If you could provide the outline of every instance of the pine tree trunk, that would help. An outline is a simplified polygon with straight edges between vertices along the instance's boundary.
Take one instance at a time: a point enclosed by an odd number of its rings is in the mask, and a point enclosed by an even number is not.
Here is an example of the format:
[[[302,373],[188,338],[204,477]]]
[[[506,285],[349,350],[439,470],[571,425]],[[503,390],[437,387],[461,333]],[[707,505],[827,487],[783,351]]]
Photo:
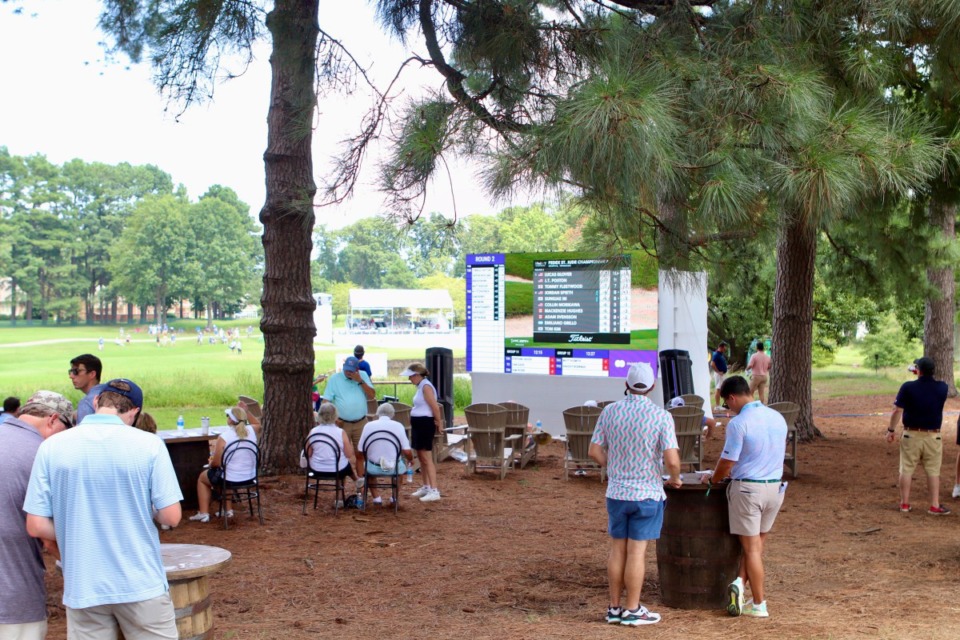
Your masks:
[[[316,102],[314,85],[318,28],[318,0],[277,0],[266,21],[273,41],[271,95],[268,116],[268,144],[264,156],[266,176],[266,201],[260,213],[265,257],[263,284],[261,329],[265,342],[263,362],[264,387],[262,447],[264,473],[286,473],[299,471],[299,453],[303,438],[313,421],[309,399],[314,366],[313,338],[316,332],[313,320],[314,303],[310,281],[310,256],[314,221],[313,204],[316,188],[313,178],[311,149],[313,118]]]
[[[772,342],[772,361],[770,402],[790,401],[799,404],[800,410],[796,423],[799,440],[808,441],[821,434],[812,422],[812,343],[813,297],[817,235],[817,227],[806,222],[801,215],[782,222],[777,243],[777,268],[774,298]]]
[[[957,397],[957,391],[953,371],[954,354],[955,292],[954,269],[951,263],[926,270],[929,284],[939,293],[926,299],[924,323],[924,355],[933,359],[935,364],[935,379],[947,382],[949,397]],[[929,217],[931,227],[940,230],[945,243],[952,245],[955,235],[956,205],[948,203],[933,196],[929,204]]]

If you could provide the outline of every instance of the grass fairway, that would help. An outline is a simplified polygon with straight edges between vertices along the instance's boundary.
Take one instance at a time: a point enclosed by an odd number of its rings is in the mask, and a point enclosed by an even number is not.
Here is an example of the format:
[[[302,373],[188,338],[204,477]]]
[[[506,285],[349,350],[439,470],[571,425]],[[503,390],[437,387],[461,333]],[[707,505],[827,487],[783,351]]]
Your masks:
[[[256,329],[251,338],[242,337],[243,355],[238,355],[223,344],[209,345],[207,335],[198,346],[194,327],[202,323],[184,322],[174,325],[185,329],[173,346],[157,348],[154,338],[143,329],[138,333],[124,327],[131,337],[130,344],[115,345],[120,327],[35,327],[0,328],[0,397],[15,395],[24,400],[38,389],[49,389],[62,393],[76,404],[83,395],[72,387],[67,372],[70,358],[88,352],[97,355],[104,361],[104,379],[128,377],[144,387],[146,410],[156,417],[161,429],[174,429],[177,417],[182,414],[188,427],[199,426],[201,416],[210,416],[214,424],[221,424],[222,409],[235,403],[238,393],[263,398],[263,385],[260,367],[264,344]],[[905,371],[906,364],[877,371],[861,366],[862,356],[855,347],[844,347],[838,353],[834,364],[813,371],[813,394],[815,398],[869,395],[889,395],[892,401],[901,384],[913,377]],[[333,371],[335,354],[349,352],[348,346],[321,346],[316,348],[316,371]],[[456,406],[460,409],[470,402],[470,381],[457,378],[455,384]],[[390,359],[422,360],[423,350],[390,348]],[[413,392],[412,386],[404,385],[397,390],[401,401],[409,403]],[[243,336],[250,321],[236,321],[223,326],[239,326]],[[105,340],[104,350],[99,353],[97,342],[101,335]],[[387,350],[368,346],[370,354]]]
[[[72,386],[67,373],[70,359],[82,353],[91,353],[100,357],[104,364],[103,381],[121,376],[132,379],[144,388],[146,410],[155,417],[161,429],[175,428],[177,416],[182,414],[188,427],[199,426],[201,416],[210,416],[214,425],[222,424],[223,409],[236,403],[237,395],[242,394],[263,399],[263,384],[261,370],[263,343],[257,330],[250,339],[245,337],[249,322],[236,321],[223,326],[241,326],[243,354],[239,355],[220,342],[210,345],[205,334],[201,345],[197,343],[195,329],[198,323],[178,323],[174,326],[186,329],[172,346],[158,347],[154,338],[143,329],[138,333],[125,326],[131,341],[120,347],[114,343],[119,334],[119,327],[46,327],[0,328],[0,397],[17,396],[25,401],[37,389],[49,389],[63,394],[76,404],[83,395]],[[317,372],[333,371],[335,354],[348,352],[350,348],[342,346],[317,347],[315,368]],[[390,358],[423,360],[422,349],[390,349]],[[98,351],[98,338],[106,339],[103,351]],[[367,350],[372,353],[383,351],[374,347]]]

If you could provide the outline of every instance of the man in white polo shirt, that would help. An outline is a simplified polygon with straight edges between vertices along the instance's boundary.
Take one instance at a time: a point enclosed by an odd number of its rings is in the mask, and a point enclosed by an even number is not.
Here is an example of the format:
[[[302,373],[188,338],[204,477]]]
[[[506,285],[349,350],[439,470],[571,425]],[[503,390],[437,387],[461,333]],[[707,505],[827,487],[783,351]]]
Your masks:
[[[768,617],[764,588],[764,570],[762,558],[766,536],[772,527],[783,501],[786,483],[781,482],[788,426],[781,414],[753,399],[749,383],[741,376],[732,376],[722,382],[720,393],[725,405],[735,417],[728,423],[723,451],[713,474],[705,480],[712,484],[719,483],[729,476],[731,480],[727,488],[731,533],[739,537],[743,550],[737,579],[728,586],[728,614],[735,616]],[[753,598],[744,604],[744,589],[749,581]]]
[[[174,611],[162,561],[157,530],[152,521],[155,508],[157,522],[174,527],[180,522],[182,495],[164,442],[154,435],[131,427],[144,404],[142,390],[125,378],[108,381],[94,401],[95,411],[75,427],[44,441],[37,451],[23,509],[27,514],[27,531],[34,537],[58,543],[62,555],[68,634],[70,638],[116,638],[118,627],[127,640],[178,638]]]

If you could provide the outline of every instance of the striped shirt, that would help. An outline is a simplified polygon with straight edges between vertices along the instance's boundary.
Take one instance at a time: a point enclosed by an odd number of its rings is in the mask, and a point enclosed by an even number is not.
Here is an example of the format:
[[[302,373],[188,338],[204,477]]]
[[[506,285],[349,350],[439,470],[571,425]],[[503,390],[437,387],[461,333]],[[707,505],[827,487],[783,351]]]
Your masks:
[[[673,419],[671,415],[644,396],[632,394],[621,400],[605,407],[598,420],[591,443],[607,447],[607,466],[608,484],[606,498],[626,501],[665,500],[666,496],[663,487],[663,452],[669,449],[678,449]]]
[[[107,604],[139,602],[162,595],[168,591],[157,529],[152,520],[152,510],[165,508],[181,500],[182,496],[166,446],[157,436],[126,425],[116,415],[92,414],[76,427],[50,437],[41,444],[34,463],[23,509],[29,514],[53,518],[56,536],[62,557],[64,580],[63,602],[68,608],[78,609]]]

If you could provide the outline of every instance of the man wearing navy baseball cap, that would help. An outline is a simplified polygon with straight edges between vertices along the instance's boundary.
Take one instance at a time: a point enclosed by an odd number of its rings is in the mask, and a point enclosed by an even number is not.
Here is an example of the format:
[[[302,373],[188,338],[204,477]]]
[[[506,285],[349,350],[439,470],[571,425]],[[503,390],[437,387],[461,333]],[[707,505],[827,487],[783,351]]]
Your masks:
[[[105,383],[94,401],[96,412],[83,419],[79,425],[41,443],[33,466],[23,508],[27,515],[27,530],[32,536],[56,543],[62,551],[65,604],[69,637],[116,637],[118,628],[128,638],[177,638],[176,620],[162,559],[157,531],[151,520],[173,527],[180,522],[182,496],[166,446],[157,436],[132,427],[143,406],[143,391],[129,379],[115,379]]]
[[[905,514],[912,510],[910,503],[912,476],[916,467],[921,464],[927,476],[927,485],[930,504],[927,514],[938,516],[950,514],[950,509],[941,504],[939,498],[940,473],[942,460],[942,445],[941,430],[943,419],[943,409],[948,393],[948,387],[946,383],[935,378],[935,363],[930,357],[921,357],[914,362],[918,376],[916,380],[903,383],[896,397],[885,439],[890,443],[894,442],[897,427],[902,420],[903,428],[900,444],[899,488],[900,492],[899,510]]]

